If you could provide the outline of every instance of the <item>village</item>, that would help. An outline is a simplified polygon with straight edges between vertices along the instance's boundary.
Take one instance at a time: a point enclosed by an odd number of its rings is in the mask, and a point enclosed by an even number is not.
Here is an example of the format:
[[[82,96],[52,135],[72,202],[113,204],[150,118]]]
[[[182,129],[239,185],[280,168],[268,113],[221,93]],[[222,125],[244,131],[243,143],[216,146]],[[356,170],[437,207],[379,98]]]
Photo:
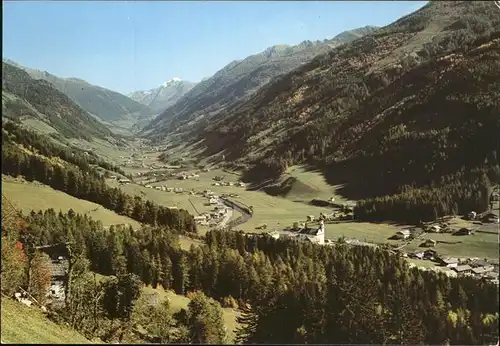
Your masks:
[[[381,247],[408,260],[410,266],[423,270],[436,270],[451,276],[469,276],[490,281],[498,284],[499,272],[498,259],[486,259],[479,256],[454,256],[447,251],[440,253],[439,249],[442,244],[446,245],[461,244],[464,237],[473,237],[477,234],[498,234],[498,214],[491,210],[481,214],[472,211],[455,222],[452,216],[416,226],[402,227],[384,242],[367,241],[353,236],[332,238],[331,233],[326,232],[329,225],[355,222],[354,203],[336,203],[333,197],[326,201],[312,200],[319,205],[325,205],[329,212],[323,212],[318,216],[305,214],[302,220],[289,221],[289,225],[271,226],[263,223],[255,227],[255,232],[246,229],[245,234],[266,235],[276,239],[292,239],[330,246],[341,242],[351,246],[362,246]],[[132,179],[116,176],[109,177],[122,185],[136,184],[145,188],[177,195],[185,195],[195,211],[194,220],[201,227],[222,229],[240,225],[252,218],[253,208],[242,203],[237,188],[247,192],[247,185],[236,178],[232,180],[220,174],[220,166],[207,166],[189,167],[189,163],[181,157],[168,164],[158,163],[156,152],[142,153],[136,152],[127,159],[124,165],[135,170],[129,175]],[[204,197],[204,210],[194,205],[189,196]],[[498,203],[498,191],[493,191],[491,198],[492,202]],[[220,191],[212,191],[209,186],[215,189],[226,188],[224,194]],[[204,176],[210,172],[210,181]]]
[[[424,271],[428,270],[440,272],[452,277],[470,277],[499,284],[499,260],[477,256],[454,256],[439,250],[440,245],[460,244],[465,237],[474,237],[481,233],[498,235],[499,211],[491,206],[489,211],[482,213],[472,211],[463,217],[452,216],[440,218],[433,222],[423,223],[417,226],[403,226],[383,242],[369,241],[353,236],[336,235],[327,232],[328,227],[335,226],[350,225],[356,222],[353,203],[335,202],[335,198],[331,197],[326,201],[312,200],[317,204],[327,206],[317,215],[307,213],[294,215],[294,221],[288,219],[279,226],[262,223],[255,227],[255,232],[244,230],[247,235],[267,236],[277,239],[290,239],[328,246],[343,244],[347,246],[365,246],[381,248],[408,261],[410,267]],[[146,155],[136,152],[131,157],[137,157],[136,161],[129,158],[123,166],[131,169],[127,176],[105,173],[109,184],[125,189],[135,188],[142,195],[151,198],[145,191],[165,196],[165,201],[178,199],[185,202],[166,207],[173,208],[191,206],[196,224],[203,229],[229,229],[245,223],[255,217],[254,208],[243,203],[241,195],[249,196],[248,186],[233,174],[226,174],[218,167],[190,167],[159,164],[155,155],[149,156],[150,162],[141,161]],[[69,256],[65,244],[57,244],[39,249],[49,255],[52,269],[52,282],[47,294],[52,304],[63,304],[68,275]],[[25,292],[19,292],[14,296],[22,303],[29,305],[37,302]],[[498,204],[498,191],[494,191],[491,196],[491,201]],[[202,200],[202,204],[195,205],[191,198]],[[458,239],[451,243],[449,236]]]

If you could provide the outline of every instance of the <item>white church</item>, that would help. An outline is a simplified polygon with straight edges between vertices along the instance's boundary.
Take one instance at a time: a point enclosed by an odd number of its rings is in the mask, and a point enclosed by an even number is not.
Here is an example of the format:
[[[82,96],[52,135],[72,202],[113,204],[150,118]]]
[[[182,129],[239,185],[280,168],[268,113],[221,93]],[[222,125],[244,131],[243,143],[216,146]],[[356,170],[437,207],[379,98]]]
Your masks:
[[[275,231],[270,233],[271,236],[276,239],[281,238],[293,238],[302,241],[309,241],[316,244],[325,245],[325,225],[323,220],[320,220],[318,228],[310,228],[306,226],[301,229],[297,231]]]

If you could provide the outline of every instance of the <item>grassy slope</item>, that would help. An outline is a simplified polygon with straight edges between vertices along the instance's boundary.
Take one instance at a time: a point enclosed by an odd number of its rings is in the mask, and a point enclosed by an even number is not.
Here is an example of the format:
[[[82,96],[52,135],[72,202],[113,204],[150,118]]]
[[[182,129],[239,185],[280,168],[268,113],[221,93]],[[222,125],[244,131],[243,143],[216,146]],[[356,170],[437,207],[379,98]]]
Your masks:
[[[337,189],[342,186],[329,185],[323,174],[318,170],[312,170],[305,166],[301,165],[289,167],[283,176],[280,180],[283,193],[279,195],[290,200],[296,201],[309,202],[314,199],[328,200],[333,197],[335,198],[335,203],[344,203],[348,201],[345,198],[338,194]]]
[[[1,337],[3,343],[11,343],[15,344],[32,343],[58,344],[67,343],[82,343],[89,344],[91,342],[75,331],[63,326],[58,325],[46,318],[41,311],[35,308],[26,306],[13,300],[1,297]]]
[[[35,182],[28,182],[2,175],[2,192],[14,205],[25,213],[29,213],[32,210],[43,210],[51,208],[65,212],[71,208],[77,213],[86,213],[94,219],[102,222],[105,227],[114,224],[129,224],[136,228],[140,227],[139,223],[127,217],[119,215],[112,211],[104,208],[98,204],[83,200],[78,199],[60,191],[55,190],[48,186]]]

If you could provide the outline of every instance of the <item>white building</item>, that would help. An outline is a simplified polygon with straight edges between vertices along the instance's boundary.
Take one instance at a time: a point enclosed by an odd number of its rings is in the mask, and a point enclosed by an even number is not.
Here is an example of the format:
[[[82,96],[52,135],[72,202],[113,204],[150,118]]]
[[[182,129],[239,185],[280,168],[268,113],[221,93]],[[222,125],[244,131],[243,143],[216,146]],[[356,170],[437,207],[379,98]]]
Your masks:
[[[321,219],[319,227],[316,229],[310,229],[306,228],[300,231],[299,230],[298,239],[300,240],[304,240],[311,241],[311,242],[323,245],[325,244],[325,227],[323,219],[322,221]]]
[[[396,234],[397,237],[401,239],[407,239],[410,235],[410,231],[406,229],[400,231],[399,230]]]
[[[318,228],[304,228],[297,232],[291,231],[282,231],[278,232],[280,238],[293,238],[302,241],[309,241],[318,244],[325,245],[325,226],[323,221],[321,220]],[[274,238],[276,237],[272,231],[270,235]]]

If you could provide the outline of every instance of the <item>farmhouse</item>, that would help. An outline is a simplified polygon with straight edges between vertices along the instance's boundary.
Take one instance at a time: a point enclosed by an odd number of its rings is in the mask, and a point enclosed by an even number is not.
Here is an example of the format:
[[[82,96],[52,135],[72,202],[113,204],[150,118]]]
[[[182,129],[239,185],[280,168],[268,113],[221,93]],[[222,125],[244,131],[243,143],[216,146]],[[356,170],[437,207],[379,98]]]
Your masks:
[[[396,233],[396,237],[400,239],[407,239],[410,235],[410,231],[406,229],[404,230],[399,231]]]
[[[66,244],[64,243],[50,245],[37,247],[36,248],[48,255],[50,258],[50,263],[52,275],[50,288],[47,294],[52,305],[64,305],[65,291],[67,285],[69,264],[69,252]]]
[[[429,249],[424,251],[424,259],[433,260],[436,258],[437,254],[437,252],[436,251],[432,249]]]
[[[484,260],[482,260],[475,258],[477,259],[472,259],[470,265],[473,267],[485,267],[490,266],[490,262],[489,264],[488,261]]]
[[[424,247],[435,247],[437,243],[435,240],[431,239],[427,239],[423,244]]]
[[[461,229],[455,232],[454,235],[469,235],[473,234],[473,230],[469,228],[461,228]]]
[[[468,213],[467,218],[470,220],[474,220],[476,218],[477,214],[475,211],[472,211]]]
[[[468,274],[472,273],[472,268],[468,265],[459,265],[453,268],[453,270],[458,274]]]
[[[207,215],[197,215],[199,216],[194,216],[194,221],[197,223],[201,223],[206,222],[208,218],[207,219]]]
[[[419,259],[423,259],[425,254],[423,253],[425,252],[416,252],[412,254],[411,253],[411,257],[412,257]]]
[[[443,258],[445,259],[440,259],[439,262],[442,263],[440,264],[449,268],[452,268],[458,266],[458,259],[454,258]]]
[[[428,232],[437,233],[441,232],[441,227],[438,225],[433,225],[429,227]]]
[[[480,267],[472,268],[472,273],[473,273],[477,275],[482,275],[492,271],[493,270],[493,266],[482,266]]]

